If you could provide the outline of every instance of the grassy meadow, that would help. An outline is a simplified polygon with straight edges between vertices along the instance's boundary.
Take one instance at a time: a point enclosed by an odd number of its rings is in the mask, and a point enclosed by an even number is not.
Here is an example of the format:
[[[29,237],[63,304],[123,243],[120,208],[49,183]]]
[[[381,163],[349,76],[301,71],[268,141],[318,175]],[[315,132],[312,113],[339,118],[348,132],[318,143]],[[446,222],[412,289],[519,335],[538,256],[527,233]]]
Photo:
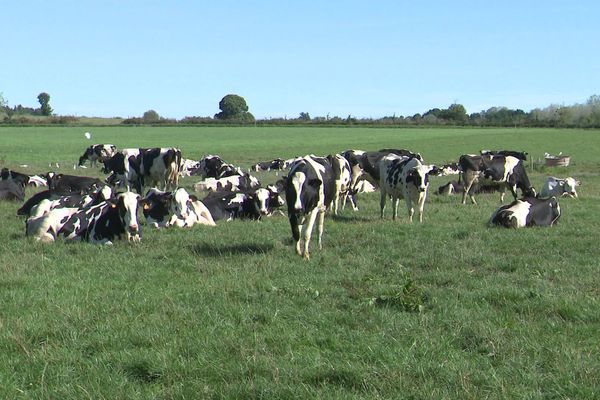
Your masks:
[[[571,154],[571,167],[527,169],[534,186],[539,188],[548,175],[581,179],[578,200],[561,199],[562,218],[556,227],[513,230],[486,227],[486,222],[499,204],[499,194],[477,196],[478,205],[460,205],[460,198],[434,196],[436,187],[456,177],[434,178],[425,208],[424,223],[408,225],[404,203],[400,203],[398,221],[392,222],[389,201],[385,220],[379,219],[379,193],[358,196],[360,211],[344,210],[338,217],[326,216],[323,251],[313,244],[309,263],[294,254],[287,217],[275,216],[259,222],[239,221],[185,230],[143,230],[141,244],[118,243],[105,247],[81,243],[42,244],[24,236],[24,220],[15,214],[19,204],[0,201],[0,399],[141,399],[256,398],[509,399],[591,399],[600,397],[600,256],[598,225],[600,218],[600,130],[504,129],[447,129],[151,127],[1,127],[0,132],[0,166],[31,173],[53,170],[100,177],[99,168],[73,169],[73,165],[90,143],[113,143],[120,148],[170,146],[181,147],[184,157],[198,159],[207,154],[219,154],[227,161],[246,167],[258,161],[313,153],[321,155],[350,149],[406,148],[421,153],[429,164],[457,160],[460,155],[486,149],[526,150],[535,161],[546,152]],[[276,181],[275,173],[257,174],[266,184]],[[181,184],[190,191],[197,178],[184,178]],[[85,130],[93,133],[91,142],[83,138]]]

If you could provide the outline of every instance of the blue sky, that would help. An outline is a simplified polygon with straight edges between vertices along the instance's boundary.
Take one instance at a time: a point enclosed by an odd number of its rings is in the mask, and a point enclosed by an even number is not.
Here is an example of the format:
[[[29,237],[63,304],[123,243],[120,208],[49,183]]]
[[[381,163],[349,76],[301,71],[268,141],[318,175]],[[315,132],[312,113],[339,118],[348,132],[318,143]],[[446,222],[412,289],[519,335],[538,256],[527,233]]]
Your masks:
[[[59,115],[140,117],[145,110],[154,109],[163,117],[211,116],[218,112],[218,102],[226,93],[243,95],[256,118],[282,117],[295,118],[302,111],[314,116],[381,117],[387,115],[410,115],[459,102],[471,113],[494,106],[528,109],[550,105],[582,103],[592,94],[600,94],[600,1],[351,1],[143,1],[12,1],[3,3],[0,18],[0,90],[11,105],[38,106],[37,95],[44,90],[51,95],[50,104]]]

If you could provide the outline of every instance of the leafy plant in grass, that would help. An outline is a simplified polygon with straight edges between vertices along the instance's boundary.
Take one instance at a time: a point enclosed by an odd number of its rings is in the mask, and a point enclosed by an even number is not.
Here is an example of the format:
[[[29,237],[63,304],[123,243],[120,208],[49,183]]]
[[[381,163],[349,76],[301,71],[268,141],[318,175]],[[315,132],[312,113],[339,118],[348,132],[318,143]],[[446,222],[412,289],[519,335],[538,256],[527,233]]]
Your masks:
[[[410,279],[402,285],[394,285],[389,292],[373,297],[368,301],[370,305],[381,307],[389,307],[398,309],[402,311],[411,312],[421,312],[424,310],[427,299],[427,294],[411,280]]]

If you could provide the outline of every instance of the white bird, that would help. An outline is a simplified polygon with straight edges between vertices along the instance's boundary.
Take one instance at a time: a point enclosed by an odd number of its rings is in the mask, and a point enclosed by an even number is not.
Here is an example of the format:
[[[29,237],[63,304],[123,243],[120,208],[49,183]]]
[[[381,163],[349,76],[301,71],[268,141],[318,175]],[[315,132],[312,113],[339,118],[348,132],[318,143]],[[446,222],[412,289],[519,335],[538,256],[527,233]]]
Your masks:
[[[91,133],[89,132],[85,132],[84,135],[86,139],[90,140],[91,138]]]

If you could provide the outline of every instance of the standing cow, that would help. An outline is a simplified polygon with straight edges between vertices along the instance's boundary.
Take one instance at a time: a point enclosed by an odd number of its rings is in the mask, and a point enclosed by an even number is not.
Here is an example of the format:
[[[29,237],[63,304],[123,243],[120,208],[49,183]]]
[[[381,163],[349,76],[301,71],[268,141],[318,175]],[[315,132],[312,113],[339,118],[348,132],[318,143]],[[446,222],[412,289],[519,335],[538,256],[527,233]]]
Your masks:
[[[429,176],[438,173],[437,167],[430,165],[423,165],[419,159],[415,157],[399,156],[391,154],[381,159],[380,172],[380,182],[381,198],[380,202],[381,216],[383,219],[386,200],[389,195],[392,199],[393,220],[396,220],[398,202],[400,198],[404,198],[405,200],[410,222],[412,223],[414,208],[413,202],[417,204],[419,215],[419,222],[423,222],[423,212],[429,184]]]
[[[80,158],[79,157],[78,166],[83,166],[88,159],[90,162],[91,166],[96,166],[97,161],[103,162],[105,160],[110,158],[116,154],[117,150],[116,146],[111,144],[95,144],[88,147]]]
[[[329,161],[325,158],[310,156],[304,156],[291,165],[289,173],[285,181],[286,200],[288,208],[288,215],[297,254],[302,256],[308,261],[309,257],[309,246],[313,227],[317,217],[319,218],[318,227],[318,239],[319,249],[322,249],[322,238],[325,212],[332,202],[336,194],[334,173]],[[302,233],[304,241],[303,248],[300,239]],[[302,226],[306,221],[306,226]]]

